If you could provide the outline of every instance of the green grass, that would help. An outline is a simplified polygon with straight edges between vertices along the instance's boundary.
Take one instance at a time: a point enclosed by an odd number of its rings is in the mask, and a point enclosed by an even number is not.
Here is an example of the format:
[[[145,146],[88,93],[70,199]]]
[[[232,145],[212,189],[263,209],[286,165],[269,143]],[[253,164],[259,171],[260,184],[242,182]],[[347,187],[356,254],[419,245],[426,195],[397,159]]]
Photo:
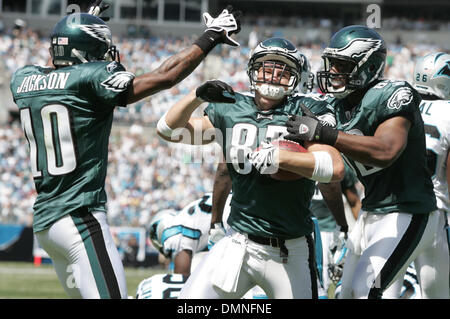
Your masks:
[[[67,299],[67,296],[58,280],[52,265],[48,265],[34,266],[33,263],[21,262],[0,262],[0,299]],[[138,284],[144,279],[149,277],[155,274],[165,272],[160,268],[149,268],[143,269],[125,268],[128,292],[129,295],[134,297]]]

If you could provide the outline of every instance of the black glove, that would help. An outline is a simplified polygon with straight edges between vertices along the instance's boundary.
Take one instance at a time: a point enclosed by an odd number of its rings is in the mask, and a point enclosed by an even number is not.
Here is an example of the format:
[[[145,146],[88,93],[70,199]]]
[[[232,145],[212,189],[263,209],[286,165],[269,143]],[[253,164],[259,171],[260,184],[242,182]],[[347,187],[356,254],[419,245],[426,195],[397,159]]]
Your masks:
[[[204,101],[208,102],[229,103],[234,103],[235,101],[234,97],[225,96],[224,93],[227,92],[231,95],[234,95],[234,92],[231,86],[221,81],[217,80],[210,80],[212,81],[207,81],[201,85],[196,89],[196,96]]]
[[[239,33],[241,29],[240,17],[242,16],[242,11],[233,11],[233,6],[228,5],[218,17],[214,18],[207,12],[203,14],[203,17],[207,28],[203,35],[197,39],[194,43],[200,47],[207,55],[217,44],[224,43],[233,46],[239,46],[239,43],[234,40],[229,36]]]
[[[89,14],[99,17],[99,15],[110,7],[110,5],[108,4],[102,4],[102,0],[96,0],[90,7],[88,11]],[[109,21],[110,18],[108,17],[100,17],[104,22]]]
[[[312,142],[317,142],[333,146],[337,139],[338,134],[338,130],[326,125],[322,124],[320,120],[307,108],[302,104],[300,106],[304,114],[303,116],[299,116],[295,115],[291,116],[286,123],[288,134],[284,138],[290,140],[300,143],[305,141]]]

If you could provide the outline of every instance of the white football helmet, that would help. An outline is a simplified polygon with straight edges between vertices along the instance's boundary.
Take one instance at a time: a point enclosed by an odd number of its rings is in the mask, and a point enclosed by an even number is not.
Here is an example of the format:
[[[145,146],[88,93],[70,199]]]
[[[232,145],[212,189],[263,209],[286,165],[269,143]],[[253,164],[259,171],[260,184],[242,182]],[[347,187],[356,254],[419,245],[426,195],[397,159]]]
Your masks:
[[[156,214],[151,220],[149,230],[149,236],[153,245],[161,254],[165,255],[163,249],[163,240],[162,236],[163,232],[167,227],[168,223],[179,213],[172,209],[164,209]]]
[[[430,54],[429,54],[418,60],[415,66],[413,76],[413,86],[420,94],[427,95],[434,95],[444,100],[450,100],[450,54],[439,52]]]

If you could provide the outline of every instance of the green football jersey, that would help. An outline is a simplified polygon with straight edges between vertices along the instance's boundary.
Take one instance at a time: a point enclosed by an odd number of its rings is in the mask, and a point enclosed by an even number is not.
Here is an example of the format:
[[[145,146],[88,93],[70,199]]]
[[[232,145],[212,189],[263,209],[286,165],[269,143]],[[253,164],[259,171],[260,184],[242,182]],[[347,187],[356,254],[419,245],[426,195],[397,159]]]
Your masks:
[[[12,78],[10,86],[13,97],[19,108],[22,127],[29,143],[31,167],[37,193],[37,197],[33,207],[34,211],[33,227],[35,232],[48,228],[57,220],[80,207],[87,207],[93,210],[105,210],[106,194],[104,186],[108,160],[108,142],[112,124],[114,106],[126,106],[127,88],[134,77],[132,73],[126,72],[123,66],[115,62],[93,62],[56,69],[34,66],[26,66],[16,71]]]
[[[419,214],[428,213],[436,209],[436,201],[430,176],[426,168],[426,154],[424,124],[419,109],[421,98],[417,91],[410,86],[407,82],[399,81],[384,80],[369,89],[359,104],[350,111],[345,99],[333,99],[329,100],[335,109],[337,128],[350,134],[373,136],[377,128],[383,121],[396,116],[402,116],[408,118],[412,124],[408,135],[407,146],[397,160],[387,168],[373,167],[357,162],[347,156],[343,157],[352,167],[365,188],[365,196],[362,202],[362,209],[376,213],[386,213],[397,211]]]
[[[313,227],[309,207],[314,188],[314,181],[304,178],[292,181],[279,181],[259,173],[245,157],[246,150],[257,148],[265,138],[275,138],[288,133],[285,124],[290,114],[303,115],[299,104],[302,103],[313,112],[325,118],[330,115],[334,121],[333,111],[326,102],[315,100],[311,97],[297,96],[289,98],[285,104],[268,111],[260,111],[254,102],[253,96],[236,93],[236,102],[232,104],[220,103],[212,103],[204,110],[211,122],[222,133],[222,138],[216,138],[222,147],[232,181],[233,196],[231,202],[231,211],[227,222],[234,229],[241,232],[266,237],[276,237],[284,239],[296,238],[312,233]]]

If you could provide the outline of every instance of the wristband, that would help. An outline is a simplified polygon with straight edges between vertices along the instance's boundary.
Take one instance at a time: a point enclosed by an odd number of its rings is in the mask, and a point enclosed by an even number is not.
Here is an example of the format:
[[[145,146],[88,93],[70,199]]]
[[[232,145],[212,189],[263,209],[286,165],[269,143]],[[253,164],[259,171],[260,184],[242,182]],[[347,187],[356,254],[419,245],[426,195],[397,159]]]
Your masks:
[[[338,133],[339,131],[329,126],[325,125],[324,125],[321,130],[321,135],[320,142],[321,142],[328,145],[334,146],[334,145],[336,142],[338,135]]]
[[[331,155],[328,153],[323,151],[311,152],[315,159],[315,165],[313,173],[311,179],[319,182],[328,183],[331,181],[333,174],[333,163]]]
[[[168,126],[166,121],[166,117],[167,111],[160,119],[157,124],[157,131],[162,135],[166,137],[171,138],[173,130]]]
[[[213,229],[223,229],[224,227],[222,222],[217,222],[215,223],[211,223],[210,228]]]
[[[200,47],[206,56],[218,43],[220,43],[222,38],[222,34],[211,30],[207,30],[193,43],[196,45]]]

